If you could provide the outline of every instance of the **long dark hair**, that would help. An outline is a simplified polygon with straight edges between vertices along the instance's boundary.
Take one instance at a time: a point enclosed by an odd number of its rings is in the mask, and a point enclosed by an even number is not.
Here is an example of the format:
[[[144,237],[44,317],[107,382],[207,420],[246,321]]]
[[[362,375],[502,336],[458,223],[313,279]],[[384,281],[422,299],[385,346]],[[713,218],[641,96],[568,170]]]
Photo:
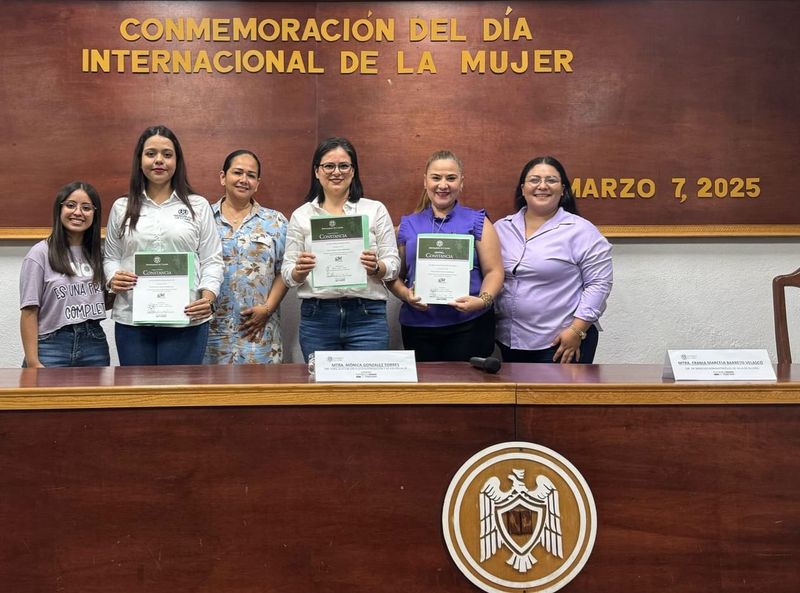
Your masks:
[[[516,212],[527,205],[522,191],[522,187],[530,170],[538,164],[544,164],[552,166],[558,171],[563,187],[563,192],[559,204],[564,210],[573,214],[578,215],[578,211],[576,201],[572,190],[570,181],[563,166],[555,157],[549,156],[540,156],[529,161],[522,169],[515,192],[514,205]]]
[[[363,188],[359,174],[359,169],[357,155],[356,151],[350,141],[342,137],[333,137],[325,140],[320,143],[315,151],[312,159],[310,175],[310,185],[309,190],[304,199],[305,202],[310,202],[318,197],[321,205],[324,201],[324,192],[320,182],[317,178],[315,173],[321,162],[322,157],[329,152],[337,148],[342,148],[350,157],[353,168],[353,178],[351,182],[349,190],[348,201],[353,202],[358,202],[364,195]]]
[[[75,272],[73,268],[68,237],[61,220],[62,205],[72,193],[78,190],[83,190],[89,197],[95,209],[91,226],[83,234],[81,246],[84,258],[92,268],[94,282],[104,286],[103,263],[100,234],[102,214],[102,206],[100,197],[96,189],[89,183],[82,181],[74,181],[61,188],[56,195],[53,207],[53,218],[51,234],[47,239],[49,265],[55,271],[70,276],[74,276]]]
[[[233,159],[239,156],[244,155],[249,155],[256,161],[257,165],[257,177],[261,178],[260,177],[261,168],[261,164],[259,159],[255,153],[249,150],[245,149],[239,149],[228,154],[224,161],[221,171],[225,174],[230,169]]]
[[[174,174],[170,181],[172,189],[183,203],[187,206],[194,219],[195,213],[188,198],[189,195],[195,193],[188,180],[182,149],[176,135],[168,127],[161,125],[148,127],[140,136],[134,149],[126,212],[120,228],[120,234],[124,233],[126,221],[130,221],[130,231],[134,230],[138,222],[141,209],[141,204],[146,187],[146,178],[141,168],[143,147],[147,139],[153,136],[161,136],[170,140],[173,144],[175,149],[176,165]]]

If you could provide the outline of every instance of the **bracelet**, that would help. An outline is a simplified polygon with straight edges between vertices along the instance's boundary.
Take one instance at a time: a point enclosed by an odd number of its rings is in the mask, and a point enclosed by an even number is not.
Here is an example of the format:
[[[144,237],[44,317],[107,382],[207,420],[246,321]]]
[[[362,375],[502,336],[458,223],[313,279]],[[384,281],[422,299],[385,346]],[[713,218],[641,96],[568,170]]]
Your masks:
[[[492,306],[494,301],[494,297],[489,293],[483,290],[478,296],[484,303],[484,309],[488,308]]]
[[[569,327],[570,331],[571,330],[583,340],[587,337],[587,332],[578,329],[571,325]]]
[[[374,276],[378,274],[380,270],[380,266],[379,262],[376,261],[375,267],[369,272],[369,275]]]

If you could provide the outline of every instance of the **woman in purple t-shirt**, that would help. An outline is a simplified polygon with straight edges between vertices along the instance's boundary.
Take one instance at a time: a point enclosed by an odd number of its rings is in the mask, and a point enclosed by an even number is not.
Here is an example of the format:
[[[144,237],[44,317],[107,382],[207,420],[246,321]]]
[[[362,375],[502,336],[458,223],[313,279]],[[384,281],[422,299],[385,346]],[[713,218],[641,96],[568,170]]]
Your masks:
[[[54,200],[52,232],[48,238],[34,245],[23,261],[20,277],[20,328],[25,358],[24,367],[76,366],[109,366],[109,348],[100,321],[106,317],[102,255],[100,245],[101,207],[100,197],[94,187],[86,182],[76,181],[63,187]]]
[[[408,350],[414,349],[417,361],[465,361],[474,356],[487,357],[494,350],[494,324],[493,301],[502,288],[503,273],[499,242],[495,231],[484,210],[475,210],[459,204],[464,182],[463,167],[460,159],[450,151],[437,151],[428,159],[424,177],[424,191],[418,206],[412,214],[402,217],[398,230],[398,246],[401,262],[400,277],[389,285],[390,290],[404,302],[399,313],[404,347]],[[455,298],[447,304],[423,304],[414,291],[416,277],[417,237],[421,234],[468,234],[474,236],[474,250],[469,278],[469,293]]]

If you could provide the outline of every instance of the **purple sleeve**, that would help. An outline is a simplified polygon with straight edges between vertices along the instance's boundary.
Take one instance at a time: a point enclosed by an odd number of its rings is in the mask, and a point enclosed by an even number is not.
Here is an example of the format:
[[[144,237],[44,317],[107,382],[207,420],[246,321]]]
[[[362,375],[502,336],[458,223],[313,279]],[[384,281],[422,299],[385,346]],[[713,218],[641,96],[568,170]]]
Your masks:
[[[484,208],[479,210],[475,210],[473,216],[473,228],[472,233],[477,241],[481,240],[484,224],[486,217],[486,212]]]
[[[575,313],[575,317],[592,322],[597,321],[606,308],[606,301],[610,293],[613,281],[612,256],[611,258],[612,246],[593,226],[580,233],[578,265],[580,269],[583,281],[583,288],[579,304]]]
[[[409,238],[409,224],[407,216],[403,216],[400,223],[398,227],[397,236],[397,240],[398,246],[405,246]]]
[[[21,268],[20,277],[20,309],[29,306],[41,306],[41,294],[44,283],[44,270],[39,262],[38,262],[29,254],[24,260]]]

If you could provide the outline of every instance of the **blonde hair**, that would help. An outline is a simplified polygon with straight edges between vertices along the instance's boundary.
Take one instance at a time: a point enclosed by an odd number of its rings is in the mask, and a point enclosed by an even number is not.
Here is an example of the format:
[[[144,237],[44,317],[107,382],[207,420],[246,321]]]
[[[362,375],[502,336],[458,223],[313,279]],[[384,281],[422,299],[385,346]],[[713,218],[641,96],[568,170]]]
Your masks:
[[[452,151],[446,150],[438,150],[431,155],[426,164],[425,171],[426,175],[432,163],[438,160],[453,160],[457,165],[460,173],[463,175],[463,164],[460,158],[455,155]],[[427,208],[431,203],[427,193],[427,189],[423,187],[423,191],[420,200],[415,208],[414,213],[420,212]]]

